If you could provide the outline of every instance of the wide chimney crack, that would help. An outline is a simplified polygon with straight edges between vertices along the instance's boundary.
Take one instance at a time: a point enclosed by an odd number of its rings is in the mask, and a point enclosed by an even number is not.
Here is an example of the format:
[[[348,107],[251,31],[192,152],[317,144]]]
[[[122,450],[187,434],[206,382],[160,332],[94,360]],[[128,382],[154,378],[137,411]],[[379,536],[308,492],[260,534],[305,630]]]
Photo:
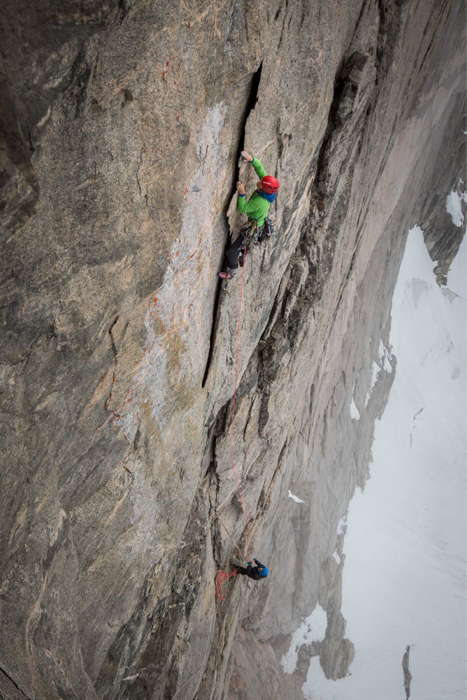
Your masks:
[[[245,147],[245,134],[246,124],[251,112],[255,107],[257,102],[262,70],[262,61],[252,77],[250,88],[243,115],[242,121],[240,127],[240,136],[232,170],[232,184],[223,208],[223,213],[226,223],[227,230],[229,227],[227,212],[235,192],[241,154]],[[202,383],[204,389],[208,377],[213,358],[213,354],[217,329],[216,322],[222,286],[220,280],[217,286],[213,310],[213,319],[211,331],[209,351]]]

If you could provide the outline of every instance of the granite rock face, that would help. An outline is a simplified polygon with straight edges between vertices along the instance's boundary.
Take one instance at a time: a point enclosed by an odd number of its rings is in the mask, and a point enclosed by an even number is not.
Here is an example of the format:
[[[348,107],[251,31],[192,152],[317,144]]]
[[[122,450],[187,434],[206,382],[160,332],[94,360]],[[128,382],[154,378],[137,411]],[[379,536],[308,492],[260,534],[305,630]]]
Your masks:
[[[308,652],[318,654],[329,678],[345,676],[354,653],[340,610],[342,566],[337,528],[357,485],[363,488],[368,474],[374,420],[382,413],[397,365],[388,346],[390,300],[409,226],[422,225],[442,282],[463,235],[437,205],[459,182],[462,147],[464,8],[460,2],[347,1],[336,3],[259,2],[66,1],[57,5],[7,2],[3,12],[1,81],[2,323],[0,366],[2,463],[0,557],[0,695],[6,698],[155,699],[299,697]],[[246,147],[282,184],[272,211],[277,234],[247,258],[243,278],[221,288],[217,279],[228,238],[241,224],[233,198],[240,150]],[[284,675],[279,660],[288,636],[319,602],[329,615],[326,637],[316,649],[302,651],[298,674]],[[272,574],[260,584],[235,579],[223,604],[215,604],[215,571],[229,566],[238,549],[267,563]],[[232,445],[251,531],[251,546],[232,467]],[[249,193],[256,180],[244,163],[239,168]],[[234,427],[230,430],[238,361]],[[300,504],[287,497],[289,489],[305,502]],[[360,416],[354,420],[349,409],[352,401]],[[426,177],[429,162],[437,179]]]

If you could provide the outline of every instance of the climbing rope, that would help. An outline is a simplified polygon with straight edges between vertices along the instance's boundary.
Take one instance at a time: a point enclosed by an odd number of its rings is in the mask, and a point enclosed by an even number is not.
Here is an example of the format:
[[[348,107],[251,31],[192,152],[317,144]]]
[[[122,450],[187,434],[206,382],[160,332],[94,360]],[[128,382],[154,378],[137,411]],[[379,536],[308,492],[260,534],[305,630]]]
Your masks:
[[[228,295],[228,299],[227,304],[223,307],[221,323],[222,329],[221,341],[218,345],[215,360],[215,368],[211,391],[209,397],[208,404],[204,416],[204,426],[208,424],[210,413],[215,395],[215,391],[217,383],[217,377],[220,364],[220,351],[224,344],[225,333],[227,326],[227,320],[232,294],[226,291],[226,287],[222,287]],[[258,236],[258,228],[257,224],[244,226],[239,235],[244,238],[245,246],[244,263],[246,259],[246,255],[257,240]],[[243,283],[243,272],[242,274],[242,285]]]
[[[220,364],[220,359],[221,355],[220,351],[224,344],[225,333],[227,326],[227,321],[232,294],[226,291],[226,287],[221,287],[228,295],[228,299],[227,304],[223,307],[221,323],[222,329],[221,341],[218,345],[215,360],[215,367],[212,388],[210,393],[207,407],[204,416],[204,425],[207,426],[215,394],[217,382],[217,377]],[[248,245],[248,234],[250,234],[254,227],[250,225],[242,229],[239,235],[245,237],[245,245]],[[246,250],[245,252],[245,260],[246,258]]]
[[[240,333],[241,325],[241,316],[244,281],[245,266],[247,253],[245,248],[244,259],[244,263],[242,268],[242,272],[240,296],[237,333],[236,364],[236,368],[235,383],[232,406],[231,431],[231,458],[233,471],[237,488],[239,494],[244,515],[248,531],[248,558],[251,559],[251,533],[249,521],[242,493],[235,466],[234,451],[234,432],[235,410],[238,382],[239,360]]]
[[[219,569],[216,573],[215,584],[215,596],[216,602],[220,603],[224,601],[227,595],[227,590],[229,581],[234,578],[237,574],[237,569],[231,571],[227,571]]]
[[[241,316],[244,282],[246,255],[245,249],[242,271],[237,332],[236,364],[235,382],[232,405],[231,430],[231,458],[233,471],[237,488],[240,498],[248,532],[248,556],[251,560],[251,531],[248,517],[238,477],[235,466],[234,449],[234,433],[235,411],[238,383]],[[237,574],[238,568],[231,571],[220,569],[216,570],[215,587],[215,596],[216,602],[221,603],[226,599],[229,583]],[[238,546],[223,523],[221,523],[243,559],[248,563],[247,559]]]
[[[215,594],[217,602],[223,602],[226,597],[229,582],[238,575],[239,568],[243,563],[231,555],[231,560],[236,567],[230,571],[219,569],[216,572],[215,585]],[[238,550],[242,559],[247,563],[246,559],[240,550]]]
[[[238,319],[237,330],[236,361],[235,382],[232,404],[231,425],[231,438],[230,442],[232,467],[236,485],[239,495],[248,531],[248,557],[251,561],[251,532],[249,520],[235,465],[234,448],[234,434],[235,412],[238,383],[241,318],[246,258],[248,249],[245,245],[243,256],[243,261],[240,294]],[[237,574],[238,568],[230,571],[219,569],[216,571],[215,584],[215,596],[216,602],[220,603],[224,601],[227,595],[228,584]],[[224,339],[231,297],[230,293],[228,301],[223,313],[222,334],[221,342],[218,347],[212,389],[211,394],[205,414],[205,422],[209,417],[214,396],[220,359],[220,349],[224,344]],[[247,559],[223,523],[221,523],[242,558],[248,563]]]
[[[243,559],[245,563],[248,563],[248,561],[241,550],[236,542],[225,525],[221,520],[220,523],[225,530],[227,534],[231,540],[235,548],[239,553],[241,558]]]

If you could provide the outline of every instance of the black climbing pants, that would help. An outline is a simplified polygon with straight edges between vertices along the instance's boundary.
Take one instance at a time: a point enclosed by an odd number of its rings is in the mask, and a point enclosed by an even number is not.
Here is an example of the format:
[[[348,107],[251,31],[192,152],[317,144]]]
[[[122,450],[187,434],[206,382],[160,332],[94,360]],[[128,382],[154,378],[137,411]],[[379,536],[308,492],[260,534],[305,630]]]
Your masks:
[[[238,269],[238,261],[240,253],[245,247],[244,237],[241,233],[227,251],[227,257],[228,267],[231,269]]]

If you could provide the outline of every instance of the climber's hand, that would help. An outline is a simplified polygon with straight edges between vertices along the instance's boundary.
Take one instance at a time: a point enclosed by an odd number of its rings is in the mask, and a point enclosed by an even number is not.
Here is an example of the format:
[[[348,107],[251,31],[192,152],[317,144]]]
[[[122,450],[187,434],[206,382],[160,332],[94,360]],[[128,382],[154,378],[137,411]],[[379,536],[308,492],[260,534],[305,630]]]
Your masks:
[[[245,194],[245,189],[243,184],[240,180],[236,185],[237,191],[240,194]]]
[[[247,152],[246,151],[242,151],[241,154],[246,161],[252,162],[253,161],[253,157]]]

